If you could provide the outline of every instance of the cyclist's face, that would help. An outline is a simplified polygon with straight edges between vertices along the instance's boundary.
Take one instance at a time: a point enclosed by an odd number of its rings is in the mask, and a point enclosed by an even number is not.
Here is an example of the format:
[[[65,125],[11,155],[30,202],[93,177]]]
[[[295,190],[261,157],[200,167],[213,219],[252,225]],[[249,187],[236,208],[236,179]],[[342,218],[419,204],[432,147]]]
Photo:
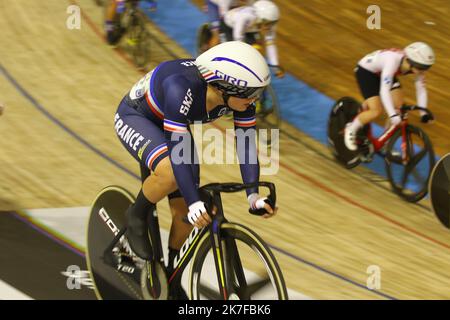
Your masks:
[[[419,75],[417,74],[422,74],[426,72],[426,70],[419,69],[415,67],[412,67],[411,69],[414,74]]]
[[[239,111],[241,112],[247,110],[247,108],[251,106],[257,99],[258,98],[239,98],[231,96],[230,96],[228,100],[228,106],[235,111]]]
[[[418,75],[421,74],[425,73],[428,70],[426,69],[421,69],[411,65],[407,59],[405,59],[402,66],[403,72],[404,74],[411,73]]]
[[[263,22],[259,24],[260,31],[263,33],[270,31],[272,27],[276,25],[277,22]]]

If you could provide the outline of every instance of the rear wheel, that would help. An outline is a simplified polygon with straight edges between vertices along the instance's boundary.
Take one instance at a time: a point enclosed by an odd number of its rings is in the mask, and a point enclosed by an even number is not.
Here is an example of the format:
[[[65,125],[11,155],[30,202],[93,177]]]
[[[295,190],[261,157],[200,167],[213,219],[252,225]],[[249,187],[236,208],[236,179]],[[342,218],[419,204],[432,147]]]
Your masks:
[[[125,210],[134,202],[134,198],[128,191],[116,186],[110,186],[101,191],[92,205],[88,222],[86,255],[87,265],[94,285],[97,298],[106,300],[115,299],[143,299],[139,284],[134,276],[121,273],[115,268],[105,262],[104,255],[105,249],[108,247],[119,232],[125,228]]]
[[[168,290],[164,266],[155,263],[152,271],[150,263],[136,257],[136,255],[124,249],[125,256],[117,253],[125,247],[127,242],[123,235],[126,223],[125,214],[126,210],[134,201],[134,197],[126,190],[117,186],[110,186],[101,191],[92,205],[88,222],[86,260],[89,271],[94,284],[95,292],[98,299],[113,300],[133,300],[152,299],[156,296],[160,299],[167,299]],[[115,239],[119,239],[113,250],[108,250]],[[151,288],[151,284],[159,285],[157,294]]]
[[[189,279],[189,291],[192,299],[197,300],[203,299],[222,300],[226,296],[228,300],[257,300],[261,299],[276,300],[287,300],[288,296],[283,276],[274,255],[261,238],[252,231],[242,225],[231,223],[223,223],[220,229],[224,256],[225,274],[226,292],[220,292],[214,259],[211,247],[209,231],[202,238],[193,257],[193,262]]]
[[[332,109],[329,117],[327,135],[330,149],[336,159],[348,169],[358,166],[361,162],[359,155],[359,151],[351,151],[345,146],[344,139],[344,132],[346,124],[352,121],[358,114],[362,110],[362,106],[354,99],[350,97],[344,97],[338,100],[337,100]]]
[[[432,145],[430,139],[422,129],[411,125],[407,125],[406,130],[406,140],[403,144],[402,134],[402,130],[398,130],[388,142],[385,160],[387,175],[394,192],[407,201],[412,202],[416,202],[422,199],[427,193],[428,183],[431,172],[435,164],[435,157]],[[403,155],[406,155],[406,160],[401,159]]]

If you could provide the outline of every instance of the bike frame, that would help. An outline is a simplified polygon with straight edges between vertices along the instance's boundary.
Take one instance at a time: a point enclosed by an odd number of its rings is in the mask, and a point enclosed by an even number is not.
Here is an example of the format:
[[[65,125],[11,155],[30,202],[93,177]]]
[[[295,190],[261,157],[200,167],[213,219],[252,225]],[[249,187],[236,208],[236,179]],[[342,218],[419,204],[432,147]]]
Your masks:
[[[217,206],[217,211],[208,227],[201,229],[194,228],[182,246],[179,254],[174,261],[175,265],[172,274],[168,275],[168,282],[169,284],[176,279],[179,280],[194,254],[200,241],[209,230],[210,233],[209,240],[211,244],[214,256],[217,277],[219,285],[219,289],[223,299],[227,300],[229,296],[227,291],[226,278],[224,272],[225,268],[225,264],[221,238],[220,233],[220,227],[222,223],[227,222],[224,216],[220,193],[213,193],[214,204]],[[154,260],[164,264],[164,257],[162,251],[162,246],[158,218],[156,215],[152,215],[149,228],[152,242],[152,246],[158,248],[154,252]]]
[[[233,264],[237,279],[241,285],[245,283],[245,278],[243,269],[235,241],[227,241],[227,257],[231,257],[226,262],[222,243],[222,238],[220,232],[220,228],[223,223],[228,222],[225,218],[221,199],[220,190],[213,190],[212,195],[213,203],[216,209],[216,213],[212,216],[212,222],[206,227],[202,229],[194,228],[182,246],[179,254],[174,261],[174,271],[168,277],[168,285],[176,279],[180,280],[185,269],[195,253],[200,241],[209,230],[209,239],[213,253],[219,287],[219,292],[224,300],[228,300],[229,296],[227,278],[225,274],[225,263],[231,263]],[[164,265],[164,259],[158,219],[157,215],[153,214],[150,218],[149,227],[149,232],[154,249],[154,258],[152,262],[158,261]],[[264,186],[270,188],[270,197],[275,205],[276,200],[276,196],[273,184],[262,182],[249,184],[241,185],[241,189],[257,186]],[[260,215],[262,213],[255,210],[252,214]]]
[[[408,142],[407,131],[406,129],[408,125],[408,115],[407,111],[414,110],[421,110],[426,112],[431,115],[430,111],[424,108],[419,107],[415,106],[402,106],[401,111],[401,116],[402,120],[400,124],[396,126],[392,126],[385,130],[382,135],[378,137],[374,137],[372,130],[372,126],[370,122],[367,126],[368,126],[367,137],[372,144],[374,148],[374,152],[378,153],[392,136],[399,130],[401,130],[402,140],[401,145],[402,157],[402,161],[405,165],[409,160],[410,151],[408,153]]]

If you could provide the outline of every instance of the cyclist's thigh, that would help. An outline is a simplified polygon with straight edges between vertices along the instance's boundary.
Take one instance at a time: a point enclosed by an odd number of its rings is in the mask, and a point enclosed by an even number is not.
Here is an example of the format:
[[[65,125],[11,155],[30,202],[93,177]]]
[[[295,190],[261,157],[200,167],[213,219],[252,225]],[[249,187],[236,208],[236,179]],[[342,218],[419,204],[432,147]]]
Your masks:
[[[355,70],[355,74],[358,85],[361,92],[365,101],[372,97],[379,96],[380,88],[380,77],[377,75],[359,66]]]
[[[115,130],[122,144],[133,157],[140,163],[142,174],[147,174],[145,167],[153,171],[161,160],[168,156],[168,151],[162,127],[154,123],[139,112],[122,101],[119,106],[115,118]]]
[[[383,112],[383,105],[380,96],[372,96],[364,101],[364,104],[369,110],[374,111],[375,111],[380,114]]]
[[[164,164],[169,161],[169,154],[164,133],[162,128],[122,101],[120,104],[115,117],[115,126],[116,132],[122,144],[135,159],[139,162],[141,169],[141,178],[143,182],[149,176],[151,171],[155,172],[159,163],[164,160]],[[198,188],[200,180],[200,171],[198,161],[192,160],[191,168],[194,179]],[[181,193],[177,190],[169,195],[169,198],[173,198],[182,197]],[[195,155],[196,151],[194,139],[191,139],[191,147]],[[170,163],[165,167],[171,168]],[[160,170],[164,170],[161,166]]]

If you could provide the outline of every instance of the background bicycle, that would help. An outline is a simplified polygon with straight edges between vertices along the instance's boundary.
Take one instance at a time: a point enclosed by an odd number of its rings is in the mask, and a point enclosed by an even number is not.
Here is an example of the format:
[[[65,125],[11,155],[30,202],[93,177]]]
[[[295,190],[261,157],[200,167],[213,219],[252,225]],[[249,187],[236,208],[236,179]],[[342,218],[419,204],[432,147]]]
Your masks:
[[[362,110],[362,106],[354,99],[349,97],[345,97],[338,100],[333,107],[328,122],[328,141],[333,154],[339,162],[349,169],[357,166],[362,162],[371,162],[376,153],[384,158],[386,171],[389,181],[394,192],[404,199],[410,202],[416,202],[420,200],[427,194],[428,180],[435,163],[435,157],[432,144],[428,136],[421,128],[408,124],[408,111],[421,110],[432,116],[430,110],[414,106],[402,106],[401,111],[402,123],[394,128],[389,128],[378,138],[373,136],[371,124],[366,125],[358,134],[358,150],[354,152],[347,149],[344,144],[343,135],[345,124],[349,122]]]
[[[140,68],[144,68],[150,60],[150,52],[152,44],[152,34],[147,30],[148,20],[146,13],[156,10],[156,2],[149,0],[124,0],[120,1],[114,0],[103,0],[103,4],[106,16],[112,1],[115,1],[117,6],[121,6],[121,8],[117,10],[115,22],[116,24],[116,28],[121,30],[123,33],[121,45],[123,45],[125,51],[130,54],[136,66]]]

